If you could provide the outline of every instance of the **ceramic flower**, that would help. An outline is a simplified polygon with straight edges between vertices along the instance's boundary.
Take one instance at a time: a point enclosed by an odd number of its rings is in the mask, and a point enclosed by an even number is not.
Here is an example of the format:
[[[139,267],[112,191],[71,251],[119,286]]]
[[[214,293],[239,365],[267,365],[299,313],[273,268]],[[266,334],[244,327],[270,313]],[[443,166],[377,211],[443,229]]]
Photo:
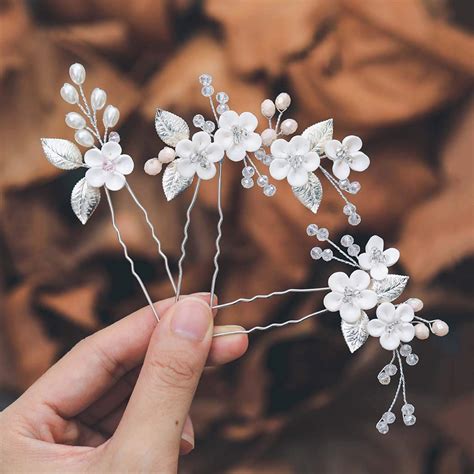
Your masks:
[[[384,242],[381,237],[374,235],[369,240],[366,245],[366,252],[359,255],[358,260],[361,267],[365,270],[370,271],[370,275],[377,280],[382,280],[388,275],[388,267],[393,265],[398,261],[400,254],[398,250],[394,248],[390,248],[384,251]]]
[[[385,302],[378,306],[376,312],[377,318],[369,321],[367,329],[370,335],[374,337],[379,337],[381,346],[387,350],[395,350],[400,344],[400,342],[409,342],[414,338],[415,332],[414,326],[410,323],[414,317],[414,312],[412,307],[407,304],[401,304],[396,307],[391,303]]]
[[[324,305],[329,311],[334,312],[339,311],[342,319],[348,323],[355,323],[361,316],[363,310],[367,310],[376,306],[377,302],[377,296],[375,292],[368,289],[371,281],[369,274],[361,270],[356,270],[349,276],[342,272],[337,272],[329,276],[328,285],[332,291],[325,296],[324,301]]]
[[[260,148],[262,142],[260,134],[254,132],[258,124],[257,118],[251,112],[243,112],[240,116],[234,111],[230,110],[223,113],[220,117],[218,123],[219,127],[215,134],[214,141],[224,149],[229,159],[237,162],[243,160],[247,152],[253,152]]]
[[[283,139],[278,139],[271,144],[271,153],[274,158],[270,165],[269,171],[272,177],[278,180],[287,178],[289,185],[298,187],[303,186],[308,182],[308,173],[314,171],[319,167],[320,161],[319,155],[316,152],[310,151],[310,142],[305,138],[301,136],[294,136],[289,142]]]
[[[85,175],[88,184],[93,187],[100,187],[104,185],[110,190],[115,191],[122,189],[126,182],[125,176],[131,173],[134,167],[134,163],[131,157],[125,154],[121,154],[122,150],[121,146],[115,142],[107,142],[102,146],[101,151],[95,148],[87,151],[84,156],[84,161],[89,167]]]
[[[214,163],[218,162],[223,158],[224,152],[223,148],[218,143],[212,143],[210,135],[203,131],[193,134],[192,140],[184,139],[178,142],[176,146],[176,154],[180,159],[176,160],[177,171],[185,178],[192,178],[196,173],[200,179],[207,180],[213,178],[216,173],[216,167]]]
[[[350,135],[343,139],[342,143],[337,140],[329,140],[325,145],[325,150],[326,156],[334,162],[332,169],[334,175],[340,180],[347,179],[350,173],[351,169],[360,172],[366,170],[370,163],[369,157],[360,151],[362,144],[362,140],[356,136]]]

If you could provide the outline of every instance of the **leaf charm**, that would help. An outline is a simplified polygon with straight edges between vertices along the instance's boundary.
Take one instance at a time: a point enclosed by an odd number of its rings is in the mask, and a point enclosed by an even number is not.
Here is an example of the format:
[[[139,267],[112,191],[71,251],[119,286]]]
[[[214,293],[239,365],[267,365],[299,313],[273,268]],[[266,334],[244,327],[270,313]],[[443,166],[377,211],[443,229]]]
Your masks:
[[[100,188],[93,187],[87,184],[86,178],[83,178],[77,182],[72,191],[71,196],[71,206],[74,212],[82,224],[86,224],[89,219],[99,204],[101,196],[100,192]]]
[[[190,132],[188,125],[182,118],[168,111],[157,109],[155,120],[155,127],[158,135],[165,144],[174,147],[180,140],[189,138]]]
[[[79,168],[83,165],[82,155],[78,147],[73,143],[67,140],[59,139],[42,138],[41,143],[46,157],[49,162],[58,168],[68,170]]]
[[[313,213],[317,213],[320,204],[323,196],[323,191],[321,183],[318,177],[313,174],[314,173],[309,173],[309,177],[308,181],[305,186],[297,187],[291,187],[294,194],[304,206],[311,210]]]
[[[341,328],[344,338],[349,349],[352,354],[363,345],[366,341],[369,335],[367,329],[369,319],[366,313],[362,311],[362,316],[356,323],[350,324],[341,319]]]
[[[409,278],[408,276],[400,275],[388,275],[385,279],[378,281],[374,280],[372,284],[372,290],[377,293],[379,303],[384,302],[390,302],[394,300],[400,296],[405,288]]]
[[[170,201],[175,197],[181,193],[192,184],[194,178],[185,178],[177,172],[176,160],[168,165],[165,171],[164,170],[162,181],[164,193],[168,201]]]
[[[302,136],[309,140],[311,145],[311,151],[315,151],[321,156],[324,152],[324,145],[327,141],[332,139],[333,133],[333,120],[332,118],[325,121],[319,122],[311,126],[304,130]]]

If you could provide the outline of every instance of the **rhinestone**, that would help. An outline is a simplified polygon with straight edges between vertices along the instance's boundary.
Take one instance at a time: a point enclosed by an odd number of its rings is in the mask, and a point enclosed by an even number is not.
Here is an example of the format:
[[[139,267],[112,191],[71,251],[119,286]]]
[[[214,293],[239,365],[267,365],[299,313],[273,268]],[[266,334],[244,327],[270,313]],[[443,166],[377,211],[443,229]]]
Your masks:
[[[407,365],[412,366],[416,365],[418,363],[419,359],[419,358],[416,354],[412,353],[406,357],[406,361]]]
[[[407,344],[403,344],[400,348],[400,352],[401,356],[405,357],[412,353],[412,348],[411,346]]]
[[[343,208],[343,213],[348,216],[349,216],[355,213],[356,211],[356,206],[350,203],[347,203]]]
[[[341,238],[340,242],[342,246],[347,247],[351,246],[354,242],[354,238],[350,235],[346,234]]]
[[[276,187],[275,186],[271,184],[266,184],[263,189],[263,193],[267,196],[270,197],[274,195],[276,191]]]
[[[263,148],[259,148],[254,154],[255,156],[258,160],[262,160],[266,155],[265,150]]]
[[[401,411],[404,417],[407,416],[414,414],[415,408],[412,404],[407,403],[402,406]]]
[[[204,86],[201,90],[202,95],[206,97],[208,97],[212,96],[214,92],[214,88],[213,87],[209,85],[210,86]]]
[[[212,121],[206,121],[203,127],[203,128],[206,132],[211,133],[215,130],[215,123]]]
[[[328,261],[330,261],[333,257],[333,251],[330,249],[325,249],[322,253],[322,259],[327,262]]]
[[[319,228],[317,231],[316,236],[319,241],[323,241],[327,240],[329,236],[329,232],[327,228]]]
[[[389,431],[389,427],[387,423],[384,421],[382,420],[377,423],[376,427],[380,434],[387,434]]]
[[[416,419],[415,415],[407,415],[406,417],[405,415],[403,419],[406,426],[412,426],[416,423]]]
[[[355,244],[352,244],[348,249],[348,253],[350,256],[354,256],[354,257],[359,255],[360,251],[361,250],[359,245]]]
[[[259,187],[263,187],[267,185],[268,183],[268,176],[264,175],[260,175],[257,180],[257,184]]]
[[[224,104],[228,102],[229,98],[229,96],[224,92],[218,92],[216,95],[216,99],[219,103]]]
[[[361,220],[361,219],[360,215],[356,214],[357,213],[350,215],[348,218],[348,223],[351,225],[355,226],[360,224]]]
[[[387,364],[384,369],[388,375],[392,376],[396,375],[396,374],[398,370],[396,366],[397,365],[391,364]]]
[[[394,413],[390,411],[383,413],[382,419],[383,419],[386,423],[391,424],[395,422],[396,417]]]
[[[360,183],[356,181],[353,181],[348,187],[348,192],[351,194],[356,194],[360,191],[361,187]]]
[[[246,189],[249,189],[253,187],[254,186],[254,182],[252,178],[248,177],[247,178],[243,178],[241,181],[242,186]]]
[[[216,109],[218,114],[222,114],[227,111],[229,110],[229,106],[226,104],[219,104]]]
[[[312,259],[317,260],[321,258],[323,253],[323,250],[319,247],[313,247],[310,252],[311,258],[314,258]]]
[[[120,142],[120,136],[118,132],[115,131],[111,131],[109,135],[108,141],[118,143]]]
[[[242,169],[242,175],[247,178],[253,177],[255,172],[254,168],[251,166],[247,166]]]
[[[203,74],[199,76],[199,82],[204,86],[209,86],[212,82],[212,76],[211,76],[208,74]]]
[[[307,226],[306,232],[308,236],[315,236],[318,230],[318,226],[315,224],[311,224]]]
[[[204,125],[205,121],[205,120],[203,116],[204,115],[198,114],[193,117],[193,125],[196,127],[200,128]]]

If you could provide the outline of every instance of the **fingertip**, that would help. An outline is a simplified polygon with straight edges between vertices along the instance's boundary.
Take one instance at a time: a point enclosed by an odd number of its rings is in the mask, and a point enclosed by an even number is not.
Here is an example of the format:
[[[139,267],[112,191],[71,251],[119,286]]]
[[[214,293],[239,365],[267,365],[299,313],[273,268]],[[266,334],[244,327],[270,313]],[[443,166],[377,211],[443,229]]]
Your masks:
[[[219,365],[227,363],[237,359],[244,355],[248,348],[248,334],[231,334],[227,336],[221,336],[213,339],[208,360],[209,365]],[[243,331],[242,327],[234,325],[227,326],[216,326],[213,332],[221,334],[226,332]]]

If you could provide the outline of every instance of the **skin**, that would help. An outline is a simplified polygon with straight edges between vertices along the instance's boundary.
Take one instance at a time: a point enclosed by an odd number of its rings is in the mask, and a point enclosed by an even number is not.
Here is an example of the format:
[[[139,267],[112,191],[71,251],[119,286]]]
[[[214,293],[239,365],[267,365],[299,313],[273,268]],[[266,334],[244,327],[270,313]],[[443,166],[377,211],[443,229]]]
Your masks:
[[[213,326],[214,313],[210,310],[208,293],[183,297],[177,304],[172,298],[154,304],[162,320],[157,325],[150,308],[143,308],[80,342],[40,378],[16,401],[0,414],[0,470],[5,473],[58,472],[64,473],[85,472],[148,472],[177,473],[179,456],[190,452],[194,447],[194,434],[192,422],[188,414],[198,383],[205,366],[225,364],[239,357],[247,350],[247,335],[234,335],[212,339],[212,333],[235,330],[236,326]]]

